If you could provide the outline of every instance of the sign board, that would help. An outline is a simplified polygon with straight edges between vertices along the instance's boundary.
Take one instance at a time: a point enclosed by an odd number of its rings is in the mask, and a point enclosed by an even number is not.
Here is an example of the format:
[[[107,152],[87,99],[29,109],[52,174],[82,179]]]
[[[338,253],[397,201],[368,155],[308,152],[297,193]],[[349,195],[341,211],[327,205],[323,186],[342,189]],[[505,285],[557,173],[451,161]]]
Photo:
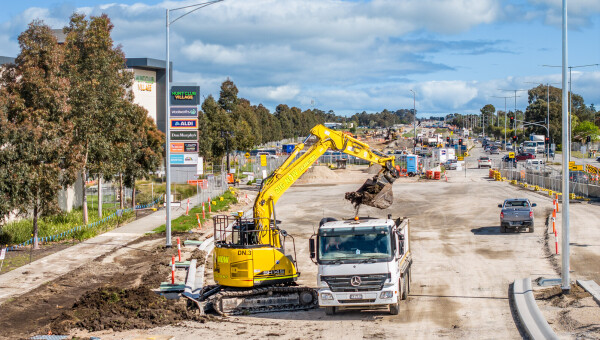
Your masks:
[[[184,143],[180,142],[176,142],[174,143],[170,143],[170,151],[174,153],[197,153],[198,151],[198,143],[194,142],[190,142]]]
[[[574,166],[575,165],[575,161],[569,161],[569,167]]]
[[[171,154],[170,157],[170,164],[173,165],[197,165],[198,163],[198,158],[199,158],[197,154]]]
[[[197,129],[198,127],[198,120],[196,119],[189,119],[183,118],[181,119],[170,119],[170,128],[173,129]]]
[[[171,86],[170,99],[171,105],[178,106],[198,106],[200,103],[199,99],[200,95],[200,86]]]
[[[556,151],[556,144],[552,143],[550,147],[552,151]]]
[[[250,158],[250,153],[246,152],[248,153],[245,153],[245,158],[248,159]]]
[[[267,156],[265,155],[260,155],[260,162],[261,166],[267,166]]]
[[[569,166],[569,170],[578,171],[583,171],[583,165],[571,165],[573,166]]]
[[[464,157],[462,156],[458,156],[457,159],[459,161],[463,161],[464,159]]]
[[[191,117],[196,118],[198,115],[198,111],[197,107],[193,106],[174,106],[170,107],[170,116],[173,117]]]
[[[509,157],[510,159],[514,159],[515,157],[515,153],[513,152],[509,152]]]
[[[0,251],[0,260],[4,260],[5,259],[6,249],[7,248],[2,248]]]
[[[176,131],[170,131],[170,139],[174,141],[197,141],[198,139],[198,130],[178,130]]]

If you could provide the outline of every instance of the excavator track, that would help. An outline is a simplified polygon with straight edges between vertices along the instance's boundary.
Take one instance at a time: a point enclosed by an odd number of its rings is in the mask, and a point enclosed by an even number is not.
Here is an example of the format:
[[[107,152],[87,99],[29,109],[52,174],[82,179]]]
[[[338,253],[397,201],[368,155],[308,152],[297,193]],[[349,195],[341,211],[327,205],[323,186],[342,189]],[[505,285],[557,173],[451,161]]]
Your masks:
[[[261,313],[289,311],[306,310],[318,307],[318,298],[316,290],[308,287],[288,286],[271,286],[246,290],[240,290],[226,289],[222,290],[218,293],[207,298],[207,303],[219,314],[224,316],[231,315],[245,315]]]

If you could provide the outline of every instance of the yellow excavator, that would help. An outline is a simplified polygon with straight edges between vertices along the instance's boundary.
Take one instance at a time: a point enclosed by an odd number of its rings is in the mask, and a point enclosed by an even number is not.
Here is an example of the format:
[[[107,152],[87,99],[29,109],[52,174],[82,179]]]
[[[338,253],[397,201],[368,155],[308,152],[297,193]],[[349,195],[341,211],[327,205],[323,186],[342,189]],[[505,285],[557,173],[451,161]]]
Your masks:
[[[275,205],[284,192],[328,150],[337,151],[360,158],[381,166],[381,170],[373,178],[368,180],[355,192],[346,193],[346,198],[354,204],[357,210],[362,204],[382,209],[389,207],[393,200],[391,185],[399,175],[394,165],[394,157],[383,154],[373,150],[366,144],[342,132],[329,129],[320,124],[312,129],[309,137],[302,143],[298,144],[282,165],[263,181],[254,205],[252,218],[245,218],[241,213],[236,216],[220,215],[213,218],[214,230],[213,276],[217,285],[210,287],[203,298],[220,314],[233,315],[315,308],[317,301],[315,289],[294,285],[300,274],[297,270],[294,238],[279,227],[281,223],[276,217]],[[286,253],[286,241],[289,237],[292,243],[289,249],[293,249],[293,254]]]

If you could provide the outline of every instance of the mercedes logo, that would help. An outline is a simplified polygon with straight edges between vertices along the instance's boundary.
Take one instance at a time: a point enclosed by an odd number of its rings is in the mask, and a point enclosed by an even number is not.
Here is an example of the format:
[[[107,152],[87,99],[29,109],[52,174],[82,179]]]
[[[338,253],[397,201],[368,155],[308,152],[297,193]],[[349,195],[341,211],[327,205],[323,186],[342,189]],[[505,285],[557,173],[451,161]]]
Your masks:
[[[361,282],[361,278],[358,276],[354,276],[351,278],[351,282],[350,282],[352,286],[357,287],[355,286],[360,286]]]

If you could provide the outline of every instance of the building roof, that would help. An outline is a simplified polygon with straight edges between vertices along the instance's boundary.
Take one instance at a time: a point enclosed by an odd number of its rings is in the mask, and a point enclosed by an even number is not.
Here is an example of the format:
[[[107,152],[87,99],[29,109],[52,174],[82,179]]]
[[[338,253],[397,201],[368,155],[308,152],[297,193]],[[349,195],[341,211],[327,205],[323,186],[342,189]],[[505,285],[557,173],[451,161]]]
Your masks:
[[[59,44],[64,44],[66,40],[66,34],[63,33],[63,29],[52,29],[52,32],[55,36],[56,37]]]
[[[162,60],[150,58],[126,58],[126,67],[131,68],[153,69],[154,70],[164,70],[166,64],[165,60]],[[170,69],[172,69],[172,61],[170,64]]]
[[[15,62],[15,58],[3,56],[0,56],[0,65],[8,64],[9,63],[13,63]]]

